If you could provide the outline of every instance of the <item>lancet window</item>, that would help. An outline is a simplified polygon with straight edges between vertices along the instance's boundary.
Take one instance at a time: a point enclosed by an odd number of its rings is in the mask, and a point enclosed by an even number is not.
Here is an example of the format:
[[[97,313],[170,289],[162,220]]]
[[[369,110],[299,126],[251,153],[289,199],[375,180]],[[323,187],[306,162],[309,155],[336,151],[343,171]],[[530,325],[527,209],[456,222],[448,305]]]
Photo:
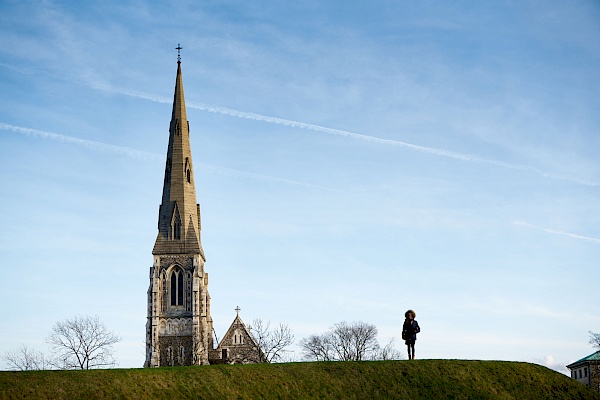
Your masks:
[[[184,305],[184,275],[183,271],[179,268],[175,268],[171,273],[170,284],[170,291],[171,305],[174,306]]]
[[[185,169],[186,173],[186,177],[187,183],[191,183],[191,166],[189,160],[189,158],[186,158]]]
[[[176,206],[173,216],[171,224],[171,232],[172,230],[171,238],[174,240],[181,240],[181,231],[182,227],[181,220],[177,207]]]

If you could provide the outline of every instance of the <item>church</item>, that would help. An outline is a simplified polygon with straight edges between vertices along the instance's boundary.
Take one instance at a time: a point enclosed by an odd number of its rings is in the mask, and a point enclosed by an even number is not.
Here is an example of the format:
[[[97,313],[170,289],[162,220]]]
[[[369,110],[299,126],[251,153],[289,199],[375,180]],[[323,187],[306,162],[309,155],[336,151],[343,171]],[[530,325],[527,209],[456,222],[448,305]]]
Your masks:
[[[158,232],[153,251],[153,264],[150,269],[146,331],[146,352],[145,367],[184,365],[203,365],[217,363],[246,363],[265,362],[261,348],[239,316],[239,306],[236,310],[237,315],[221,342],[217,343],[210,311],[209,278],[205,268],[206,259],[201,242],[201,226],[200,207],[197,202],[190,141],[190,125],[187,119],[181,67],[180,46],[178,46],[177,70],[163,185],[162,199],[158,214]]]

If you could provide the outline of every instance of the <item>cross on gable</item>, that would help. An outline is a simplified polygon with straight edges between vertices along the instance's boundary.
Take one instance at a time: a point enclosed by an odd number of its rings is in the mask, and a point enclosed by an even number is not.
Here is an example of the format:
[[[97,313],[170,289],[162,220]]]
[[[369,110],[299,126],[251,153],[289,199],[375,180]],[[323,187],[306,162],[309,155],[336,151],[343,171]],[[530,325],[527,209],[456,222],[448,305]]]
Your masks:
[[[235,310],[238,316],[239,316],[239,311],[240,311],[242,310],[238,307],[240,306],[236,306]]]

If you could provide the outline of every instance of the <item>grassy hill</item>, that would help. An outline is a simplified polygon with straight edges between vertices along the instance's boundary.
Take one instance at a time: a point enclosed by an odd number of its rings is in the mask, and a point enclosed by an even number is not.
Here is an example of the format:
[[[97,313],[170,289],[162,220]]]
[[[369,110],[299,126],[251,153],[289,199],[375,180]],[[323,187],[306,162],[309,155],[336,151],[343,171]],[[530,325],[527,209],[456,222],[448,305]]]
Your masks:
[[[541,366],[525,363],[493,361],[417,360],[413,361],[334,362],[245,365],[224,365],[146,369],[122,369],[75,371],[0,372],[0,398],[97,399],[112,398],[135,399],[180,399],[184,398],[237,399],[285,398],[322,398],[359,399],[382,398],[407,399],[431,398],[452,399],[580,399],[600,400],[600,394],[561,374]]]

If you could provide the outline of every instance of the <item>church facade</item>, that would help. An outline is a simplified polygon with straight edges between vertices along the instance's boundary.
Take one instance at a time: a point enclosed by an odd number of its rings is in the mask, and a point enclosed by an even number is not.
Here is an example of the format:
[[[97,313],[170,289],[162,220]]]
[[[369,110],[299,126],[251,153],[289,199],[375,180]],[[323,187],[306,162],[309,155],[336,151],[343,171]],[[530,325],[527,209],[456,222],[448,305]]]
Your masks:
[[[201,242],[201,226],[200,207],[197,202],[190,141],[190,128],[186,113],[181,67],[181,60],[178,55],[177,71],[164,176],[162,199],[158,215],[158,233],[153,250],[153,264],[150,270],[150,282],[147,295],[146,352],[145,367],[155,367],[181,365],[205,365],[210,363],[261,362],[261,357],[240,357],[250,345],[255,351],[258,346],[238,315],[219,346],[215,346],[213,323],[210,311],[210,296],[208,290],[208,275],[204,269],[206,260]]]
[[[251,332],[239,316],[239,306],[236,309],[237,314],[234,320],[220,342],[217,348],[209,353],[211,363],[243,364],[252,363],[268,362],[266,357],[263,351]]]

